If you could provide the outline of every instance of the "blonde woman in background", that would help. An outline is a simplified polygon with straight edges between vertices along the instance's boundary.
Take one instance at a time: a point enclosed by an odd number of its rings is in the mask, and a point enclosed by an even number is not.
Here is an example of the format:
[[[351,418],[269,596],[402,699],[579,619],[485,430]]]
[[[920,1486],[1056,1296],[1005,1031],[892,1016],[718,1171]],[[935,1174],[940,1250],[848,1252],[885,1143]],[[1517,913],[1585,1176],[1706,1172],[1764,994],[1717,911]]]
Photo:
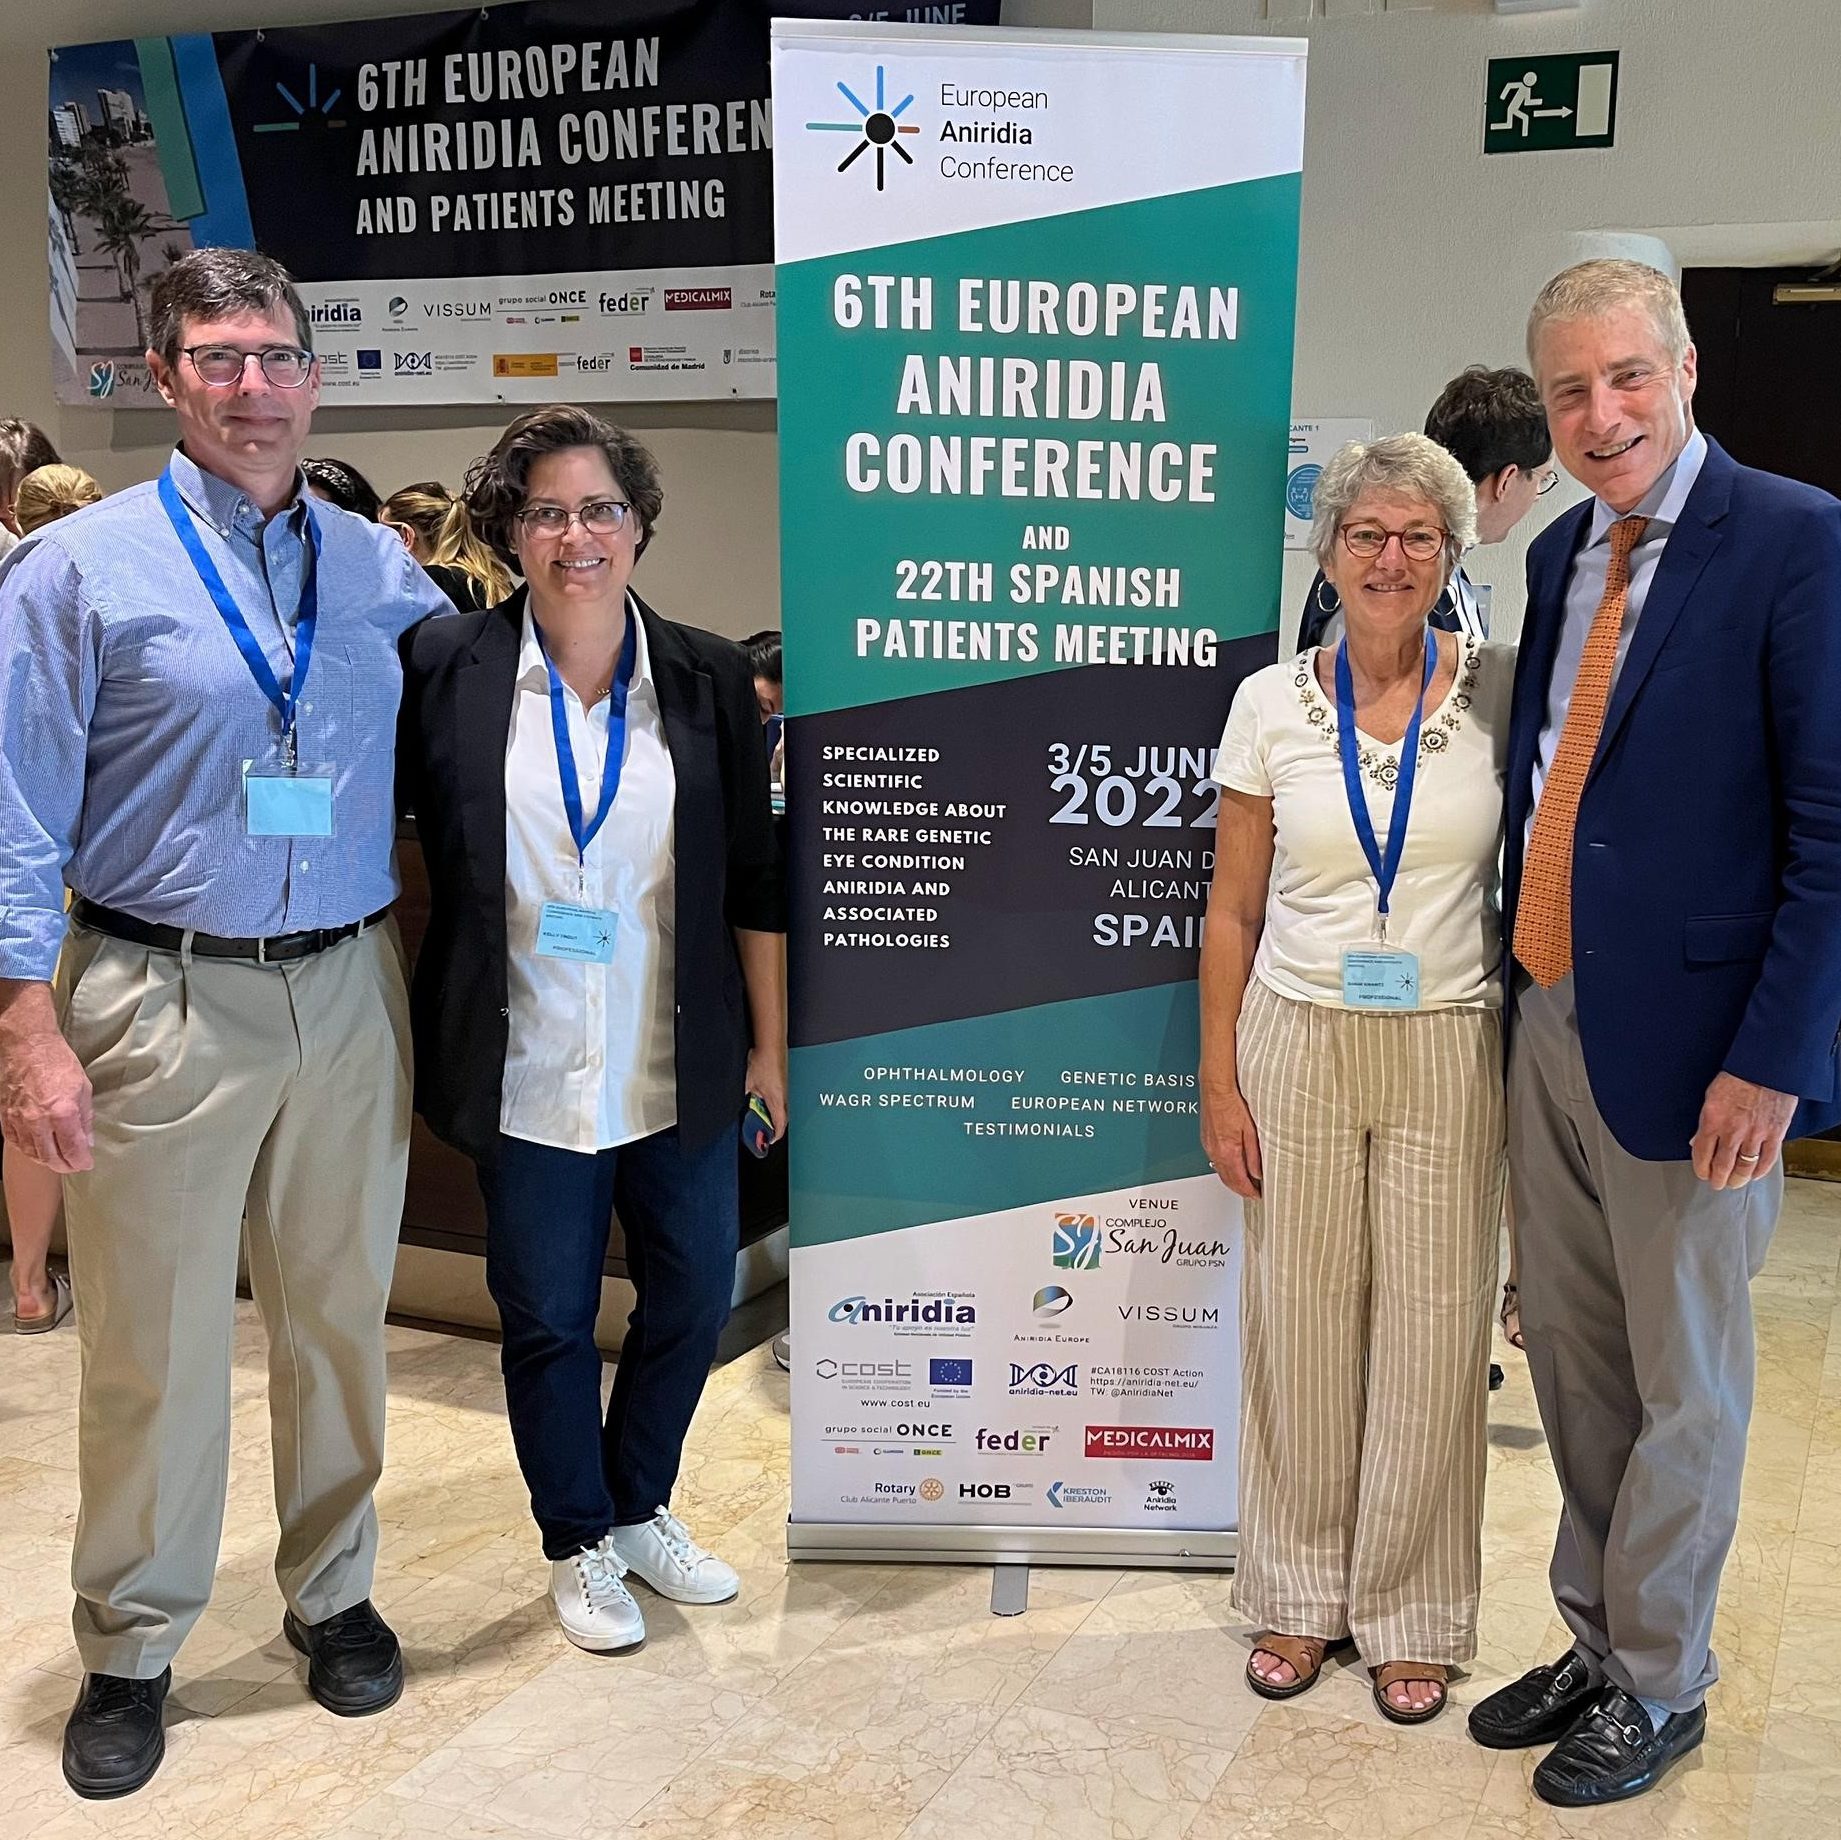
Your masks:
[[[10,1272],[16,1334],[37,1334],[51,1331],[68,1318],[73,1304],[68,1278],[48,1269],[49,1246],[61,1206],[61,1177],[43,1165],[9,1147],[4,1158],[4,1194],[13,1255]],[[99,484],[82,469],[61,463],[40,466],[24,475],[16,485],[13,504],[14,519],[21,537],[104,498]]]
[[[477,535],[465,501],[450,494],[441,483],[432,481],[404,487],[383,502],[378,521],[396,530],[411,553],[461,611],[477,611],[509,598],[514,577],[491,548]]]
[[[14,511],[15,521],[22,537],[58,519],[101,501],[104,496],[102,488],[86,471],[73,465],[60,463],[41,466],[25,475],[15,488]]]

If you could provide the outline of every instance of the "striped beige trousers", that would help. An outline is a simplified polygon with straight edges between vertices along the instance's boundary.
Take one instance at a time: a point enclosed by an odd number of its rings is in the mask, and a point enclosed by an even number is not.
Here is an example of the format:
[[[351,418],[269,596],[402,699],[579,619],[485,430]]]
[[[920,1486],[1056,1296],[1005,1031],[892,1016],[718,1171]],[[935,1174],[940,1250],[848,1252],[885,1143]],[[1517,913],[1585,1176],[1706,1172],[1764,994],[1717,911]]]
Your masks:
[[[1351,1634],[1370,1666],[1397,1659],[1456,1664],[1473,1657],[1480,1576],[1489,1338],[1504,1171],[1505,1118],[1500,1012],[1468,1008],[1403,1014],[1356,1012],[1285,999],[1251,979],[1237,1031],[1240,1084],[1260,1135],[1263,1199],[1247,1206],[1242,1299],[1243,1381],[1240,1554],[1234,1601],[1260,1629],[1334,1639]]]

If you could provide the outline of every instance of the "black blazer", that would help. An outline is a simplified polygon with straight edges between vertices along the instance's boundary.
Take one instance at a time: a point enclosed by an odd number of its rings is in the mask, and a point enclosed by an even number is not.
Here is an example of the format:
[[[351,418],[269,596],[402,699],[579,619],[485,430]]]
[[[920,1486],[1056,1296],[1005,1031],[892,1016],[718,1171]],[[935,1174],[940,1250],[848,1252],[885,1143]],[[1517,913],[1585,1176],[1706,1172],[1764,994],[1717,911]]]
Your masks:
[[[483,1163],[496,1158],[508,1025],[505,762],[527,589],[520,587],[508,601],[485,611],[430,617],[402,639],[404,681],[397,757],[399,806],[415,813],[431,889],[432,913],[412,984],[416,1108],[439,1137]],[[675,965],[678,1128],[687,1146],[696,1149],[737,1124],[745,1100],[744,1077],[751,1032],[732,928],[785,931],[784,877],[772,825],[767,761],[747,658],[732,640],[665,620],[639,603],[675,778],[676,942]]]

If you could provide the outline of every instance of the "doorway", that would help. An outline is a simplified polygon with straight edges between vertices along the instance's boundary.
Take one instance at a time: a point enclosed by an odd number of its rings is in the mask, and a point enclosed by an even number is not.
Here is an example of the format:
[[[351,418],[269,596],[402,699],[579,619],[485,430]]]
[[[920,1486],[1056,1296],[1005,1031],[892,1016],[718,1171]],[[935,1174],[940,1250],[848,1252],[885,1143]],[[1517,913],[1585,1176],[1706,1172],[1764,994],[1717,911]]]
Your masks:
[[[1688,268],[1682,274],[1682,294],[1699,357],[1696,422],[1741,463],[1806,481],[1841,498],[1841,288],[1833,301],[1777,305],[1774,292],[1781,285],[1809,285],[1812,273],[1804,269]]]

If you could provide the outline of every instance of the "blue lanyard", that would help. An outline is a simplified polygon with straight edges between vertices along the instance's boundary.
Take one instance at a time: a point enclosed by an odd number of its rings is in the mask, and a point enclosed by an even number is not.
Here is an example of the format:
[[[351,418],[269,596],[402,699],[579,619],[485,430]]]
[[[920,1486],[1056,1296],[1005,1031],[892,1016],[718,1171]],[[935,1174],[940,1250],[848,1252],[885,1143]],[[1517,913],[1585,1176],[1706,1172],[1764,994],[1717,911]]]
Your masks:
[[[169,470],[161,474],[157,490],[168,518],[256,683],[280,717],[285,755],[291,767],[297,760],[295,721],[310,669],[317,622],[317,585],[321,535],[311,505],[306,503],[308,566],[297,609],[293,666],[285,692],[205,546]]]
[[[1361,781],[1352,672],[1348,661],[1346,639],[1338,645],[1335,664],[1339,750],[1347,798],[1358,838],[1377,883],[1381,939],[1385,939],[1390,897],[1401,860],[1416,777],[1418,743],[1426,696],[1434,676],[1437,662],[1436,640],[1428,627],[1425,636],[1425,663],[1420,693],[1402,742],[1399,772],[1384,855],[1378,844]]]
[[[627,702],[636,662],[636,614],[628,610],[626,631],[610,695],[608,738],[598,806],[591,823],[585,821],[578,774],[569,733],[564,685],[533,617],[533,629],[548,671],[553,732],[565,809],[578,854],[578,864],[585,874],[585,854],[612,809],[623,773]]]

